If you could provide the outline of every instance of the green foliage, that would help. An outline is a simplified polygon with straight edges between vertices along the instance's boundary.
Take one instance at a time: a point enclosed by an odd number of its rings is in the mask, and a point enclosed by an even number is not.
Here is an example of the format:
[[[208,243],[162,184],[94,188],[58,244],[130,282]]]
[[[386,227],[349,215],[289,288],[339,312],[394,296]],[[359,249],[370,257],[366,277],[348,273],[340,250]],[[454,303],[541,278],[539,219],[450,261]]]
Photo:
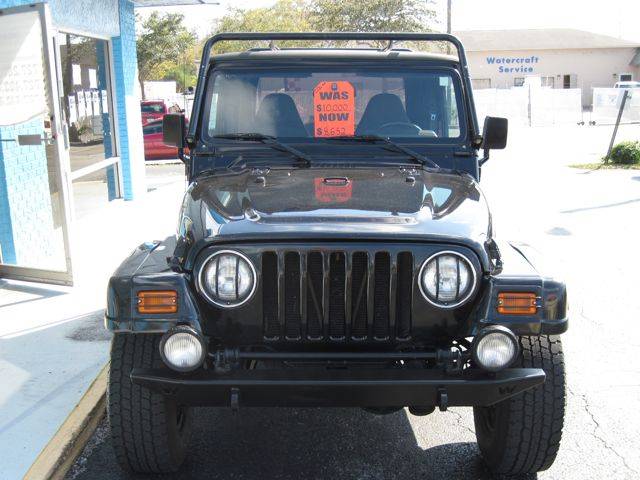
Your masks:
[[[609,156],[605,160],[614,164],[629,165],[640,164],[640,141],[625,141],[614,146]]]
[[[428,31],[427,25],[435,19],[435,13],[429,6],[426,0],[315,0],[310,2],[311,22],[315,30],[326,31],[389,32],[389,31],[402,32]]]
[[[144,92],[143,81],[148,80],[157,80],[162,79],[171,72],[182,67],[186,68],[187,63],[191,63],[191,70],[193,74],[193,52],[196,40],[196,35],[184,26],[184,15],[170,13],[163,15],[153,12],[142,24],[142,28],[137,40],[137,50],[139,74],[139,79],[144,99]]]
[[[428,25],[435,20],[435,13],[430,5],[432,0],[280,0],[270,7],[251,9],[234,9],[227,15],[222,18],[217,27],[217,32],[267,32],[344,31],[371,32],[392,31],[402,32],[411,31],[429,32]],[[216,45],[216,54],[231,51],[239,51],[258,46],[256,42],[229,42]],[[293,46],[316,46],[317,43],[305,42],[280,42],[276,44],[282,48]],[[380,47],[379,42],[372,42],[373,46]]]
[[[307,2],[303,0],[280,0],[271,7],[258,8],[245,10],[238,8],[234,8],[221,19],[217,27],[217,32],[289,32],[312,31],[314,27],[308,22]],[[216,45],[216,53],[222,53],[234,51],[240,51],[259,46],[257,42],[227,42]],[[278,42],[279,46],[283,48],[290,46],[290,42]]]

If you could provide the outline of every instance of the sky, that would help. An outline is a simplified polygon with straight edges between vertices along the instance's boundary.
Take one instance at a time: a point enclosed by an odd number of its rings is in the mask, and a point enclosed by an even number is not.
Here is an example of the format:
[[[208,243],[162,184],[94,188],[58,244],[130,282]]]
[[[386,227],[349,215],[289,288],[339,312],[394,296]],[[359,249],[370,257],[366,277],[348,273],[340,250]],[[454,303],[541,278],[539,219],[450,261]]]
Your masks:
[[[452,0],[452,20],[453,30],[545,28],[575,28],[640,42],[640,0],[608,0],[604,2],[592,0]],[[201,5],[181,7],[142,8],[137,11],[144,16],[155,10],[166,12],[180,12],[184,14],[188,25],[200,36],[205,36],[212,30],[216,20],[225,14],[229,7],[250,8],[269,6],[276,0],[219,0],[220,5]],[[441,22],[431,27],[443,31],[446,27],[446,0],[432,0]]]

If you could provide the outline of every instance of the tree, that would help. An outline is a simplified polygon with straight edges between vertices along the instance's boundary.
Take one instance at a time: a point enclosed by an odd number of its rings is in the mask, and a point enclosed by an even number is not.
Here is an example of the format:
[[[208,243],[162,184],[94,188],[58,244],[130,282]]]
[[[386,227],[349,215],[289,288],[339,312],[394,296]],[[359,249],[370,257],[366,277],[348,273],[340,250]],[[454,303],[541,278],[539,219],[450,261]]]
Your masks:
[[[337,2],[333,0],[311,0],[310,5],[310,22],[317,31],[338,31],[379,32],[389,31],[404,32],[429,31],[428,25],[436,18],[435,12],[430,6],[431,1],[419,0],[341,0]]]
[[[137,50],[139,74],[139,81],[143,98],[145,98],[144,81],[147,80],[163,78],[173,70],[178,69],[192,58],[192,53],[196,40],[195,34],[190,31],[183,25],[184,15],[171,13],[163,15],[153,12],[142,24],[142,29],[137,39]]]
[[[302,0],[280,0],[270,7],[250,9],[233,8],[230,12],[221,19],[216,28],[217,32],[267,32],[308,31],[313,30],[307,19],[308,15],[306,8],[307,1]],[[216,53],[244,50],[258,46],[257,42],[227,42],[216,46]],[[278,42],[279,46],[286,47],[288,42]]]
[[[357,31],[362,32],[401,31],[429,31],[429,25],[435,21],[436,15],[431,5],[431,0],[280,0],[270,7],[253,9],[235,9],[229,14],[222,18],[217,28],[217,32],[242,31],[255,32],[278,31]],[[216,48],[217,52],[245,50],[258,45],[254,42],[229,42]],[[278,47],[287,47],[292,42],[277,42]],[[294,45],[303,46],[304,42],[293,42]],[[381,46],[381,42],[371,42],[377,47]]]

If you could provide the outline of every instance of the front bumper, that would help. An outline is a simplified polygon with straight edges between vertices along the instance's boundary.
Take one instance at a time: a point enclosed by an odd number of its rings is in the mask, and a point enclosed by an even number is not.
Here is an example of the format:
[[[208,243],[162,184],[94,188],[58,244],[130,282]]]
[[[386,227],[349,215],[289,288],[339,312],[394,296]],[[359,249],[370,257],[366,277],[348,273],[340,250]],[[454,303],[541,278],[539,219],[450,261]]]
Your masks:
[[[446,374],[442,371],[413,369],[399,370],[313,370],[309,369],[271,370],[241,370],[225,374],[218,374],[208,371],[201,371],[188,375],[183,375],[167,370],[150,370],[134,369],[131,373],[132,382],[172,397],[181,404],[197,406],[214,406],[307,407],[312,406],[359,407],[438,406],[442,409],[452,406],[488,406],[543,383],[545,379],[544,370],[529,368],[512,368],[493,374],[471,369],[459,375]]]

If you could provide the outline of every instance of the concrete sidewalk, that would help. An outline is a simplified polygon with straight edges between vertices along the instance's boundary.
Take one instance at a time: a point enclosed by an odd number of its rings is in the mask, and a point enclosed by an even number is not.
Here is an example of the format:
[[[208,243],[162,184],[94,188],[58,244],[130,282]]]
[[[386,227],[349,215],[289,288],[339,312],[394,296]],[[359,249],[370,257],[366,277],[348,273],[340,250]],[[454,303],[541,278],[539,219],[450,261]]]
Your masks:
[[[4,280],[0,281],[0,422],[0,480],[14,480],[22,477],[45,445],[70,413],[107,360],[110,335],[103,327],[103,312],[108,278],[122,260],[138,245],[144,241],[164,238],[175,232],[178,211],[185,185],[180,164],[148,167],[148,193],[144,199],[133,202],[118,201],[101,204],[100,212],[78,219],[73,233],[75,287],[69,288]],[[95,184],[96,196],[103,191],[102,186]],[[90,190],[94,187],[88,182],[81,187]]]

